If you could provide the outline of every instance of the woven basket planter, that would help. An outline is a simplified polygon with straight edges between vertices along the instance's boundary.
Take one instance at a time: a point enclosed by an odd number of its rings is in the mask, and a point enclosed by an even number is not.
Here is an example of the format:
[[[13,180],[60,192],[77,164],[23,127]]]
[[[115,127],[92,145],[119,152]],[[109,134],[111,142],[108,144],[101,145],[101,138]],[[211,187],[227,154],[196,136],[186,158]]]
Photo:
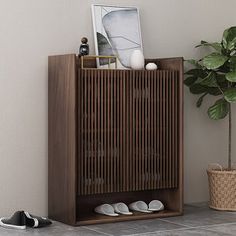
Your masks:
[[[210,198],[209,207],[217,210],[221,210],[236,211],[236,170],[229,171],[227,170],[222,170],[208,169],[207,171],[209,184],[209,188]]]

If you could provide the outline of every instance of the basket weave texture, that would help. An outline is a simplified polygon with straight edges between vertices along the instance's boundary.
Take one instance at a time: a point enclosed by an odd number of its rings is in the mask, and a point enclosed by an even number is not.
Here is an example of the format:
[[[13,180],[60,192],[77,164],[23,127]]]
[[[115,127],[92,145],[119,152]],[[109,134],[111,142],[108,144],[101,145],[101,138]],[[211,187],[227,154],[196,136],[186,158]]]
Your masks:
[[[215,209],[219,210],[223,210],[236,211],[236,170],[229,171],[227,170],[216,170],[208,169],[207,172],[208,176],[209,188],[210,200],[209,207]]]

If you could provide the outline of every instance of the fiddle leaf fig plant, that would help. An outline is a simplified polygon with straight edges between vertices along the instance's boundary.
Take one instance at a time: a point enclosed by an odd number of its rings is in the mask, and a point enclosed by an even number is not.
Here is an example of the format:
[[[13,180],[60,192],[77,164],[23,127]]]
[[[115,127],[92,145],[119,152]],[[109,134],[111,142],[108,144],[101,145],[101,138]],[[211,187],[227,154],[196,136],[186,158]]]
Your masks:
[[[203,41],[195,47],[209,47],[213,49],[213,52],[198,60],[191,59],[186,61],[193,66],[193,69],[188,70],[185,74],[186,74],[186,78],[184,81],[185,85],[189,87],[190,92],[196,95],[200,95],[195,106],[200,107],[206,97],[210,95],[216,97],[216,101],[213,105],[209,107],[208,112],[208,116],[213,120],[219,120],[224,118],[228,116],[229,133],[228,140],[228,170],[232,170],[231,157],[232,135],[232,128],[231,105],[236,102],[236,26],[228,28],[224,31],[221,42],[215,42],[211,43]]]

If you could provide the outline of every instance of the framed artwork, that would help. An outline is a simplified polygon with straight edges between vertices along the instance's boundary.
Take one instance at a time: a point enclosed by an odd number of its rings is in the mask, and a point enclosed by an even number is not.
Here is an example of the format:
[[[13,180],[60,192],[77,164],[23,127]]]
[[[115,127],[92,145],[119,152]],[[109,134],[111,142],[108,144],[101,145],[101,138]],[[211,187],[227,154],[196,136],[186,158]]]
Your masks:
[[[143,51],[141,32],[139,11],[137,7],[131,7],[111,6],[107,5],[93,4],[92,7],[92,11],[94,34],[96,55],[103,56],[117,56],[117,64],[120,69],[130,68],[130,56],[134,50],[138,49]],[[99,58],[101,59],[97,59],[97,66],[101,68],[105,67],[106,68],[108,64],[108,59],[104,58]],[[111,64],[115,64],[115,59],[112,59]]]

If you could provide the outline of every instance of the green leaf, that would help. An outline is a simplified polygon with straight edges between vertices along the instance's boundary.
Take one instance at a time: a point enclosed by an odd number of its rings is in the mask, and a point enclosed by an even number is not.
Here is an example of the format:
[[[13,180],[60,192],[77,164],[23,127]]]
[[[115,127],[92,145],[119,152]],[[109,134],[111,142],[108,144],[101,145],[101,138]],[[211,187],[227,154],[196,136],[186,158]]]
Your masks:
[[[208,94],[206,93],[202,95],[198,100],[196,104],[197,107],[199,108],[202,104],[204,97]]]
[[[226,79],[231,82],[236,82],[236,71],[232,72],[230,72],[226,74]]]
[[[224,93],[224,97],[226,101],[234,103],[232,102],[236,102],[236,88],[231,88],[227,89]]]
[[[200,69],[192,69],[186,72],[185,73],[185,74],[190,75],[194,76],[192,77],[196,77],[199,78],[197,77],[203,78],[207,76],[207,74],[204,70]]]
[[[236,71],[236,56],[231,56],[229,60],[229,64],[231,71]]]
[[[224,30],[222,40],[223,47],[226,49],[227,47],[227,37],[229,33],[229,29],[225,29],[227,30]]]
[[[197,68],[202,68],[201,64],[198,64],[200,63],[196,60],[193,59],[187,60],[184,61],[196,67]]]
[[[216,76],[217,82],[222,82],[226,81],[225,74],[217,73],[216,72]]]
[[[220,89],[215,87],[209,87],[205,90],[211,95],[216,96],[222,95],[222,93]]]
[[[236,43],[236,36],[230,43],[229,41],[227,48],[228,46],[228,50],[233,51],[235,49]]]
[[[221,44],[216,42],[212,43],[209,43],[205,41],[201,41],[201,43],[195,47],[197,48],[198,47],[205,46],[209,46],[215,49],[216,51],[221,52],[222,48],[222,45]]]
[[[228,59],[228,57],[220,54],[218,53],[213,53],[203,58],[203,65],[208,69],[216,69],[223,65]]]
[[[199,84],[192,84],[194,85],[190,86],[190,92],[194,94],[200,94],[205,93],[207,89],[205,89],[207,88]]]
[[[226,117],[229,111],[229,103],[223,99],[220,99],[216,101],[215,104],[208,109],[208,115],[211,119],[216,120],[222,119]]]
[[[216,77],[214,72],[210,72],[205,78],[200,78],[195,82],[205,86],[212,87],[218,87],[216,80]]]
[[[184,84],[189,87],[190,86],[194,84],[194,82],[198,79],[195,77],[189,77],[184,80]]]
[[[231,27],[225,30],[223,34],[222,43],[225,49],[227,49],[231,51],[235,48],[236,42],[236,27],[234,26],[235,27]]]
[[[227,82],[225,74],[216,73],[216,77],[217,83],[219,86],[219,87],[223,89],[228,87],[228,80]]]

